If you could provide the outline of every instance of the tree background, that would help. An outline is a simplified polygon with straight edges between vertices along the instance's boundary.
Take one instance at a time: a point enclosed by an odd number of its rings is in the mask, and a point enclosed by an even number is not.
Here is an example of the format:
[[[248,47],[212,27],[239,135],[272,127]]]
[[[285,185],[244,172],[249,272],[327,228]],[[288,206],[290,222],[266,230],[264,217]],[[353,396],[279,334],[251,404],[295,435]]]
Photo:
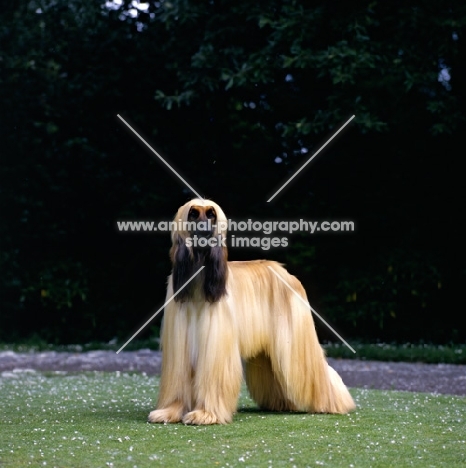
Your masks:
[[[170,271],[168,234],[120,233],[115,225],[117,220],[168,220],[193,195],[116,117],[122,115],[203,195],[218,202],[231,219],[355,220],[355,234],[292,235],[288,249],[229,249],[230,260],[268,258],[283,262],[306,286],[311,304],[348,339],[447,342],[464,340],[462,289],[465,282],[461,156],[464,152],[466,61],[465,45],[466,5],[460,0],[407,2],[353,1],[300,2],[293,0],[210,2],[181,0],[96,2],[88,0],[10,1],[0,12],[0,129],[1,143],[0,188],[1,220],[0,339],[10,341],[36,336],[56,344],[129,337],[164,301],[166,278]],[[356,119],[269,204],[266,200],[354,113]],[[319,325],[321,339],[335,338]]]

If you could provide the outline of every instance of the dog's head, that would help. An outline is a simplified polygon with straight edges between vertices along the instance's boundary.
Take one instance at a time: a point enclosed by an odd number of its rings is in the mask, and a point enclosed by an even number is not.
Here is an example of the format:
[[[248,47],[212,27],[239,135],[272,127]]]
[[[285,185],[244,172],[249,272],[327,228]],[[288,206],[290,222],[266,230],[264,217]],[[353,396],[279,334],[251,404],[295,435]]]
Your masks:
[[[221,208],[214,201],[202,199],[193,199],[179,208],[173,222],[171,232],[172,244],[170,255],[173,265],[173,286],[175,291],[183,285],[201,266],[205,267],[198,279],[179,293],[174,300],[183,301],[189,300],[200,281],[204,283],[202,287],[206,301],[217,302],[226,292],[227,262],[226,236],[227,232],[227,219]]]
[[[210,200],[200,199],[193,199],[179,208],[172,224],[171,235],[173,244],[181,239],[190,243],[189,239],[194,241],[197,239],[208,239],[219,236],[223,239],[226,238],[227,226],[227,219],[221,208],[214,202]],[[190,242],[199,247],[206,244],[213,245],[213,241],[209,242],[202,241],[200,242]]]

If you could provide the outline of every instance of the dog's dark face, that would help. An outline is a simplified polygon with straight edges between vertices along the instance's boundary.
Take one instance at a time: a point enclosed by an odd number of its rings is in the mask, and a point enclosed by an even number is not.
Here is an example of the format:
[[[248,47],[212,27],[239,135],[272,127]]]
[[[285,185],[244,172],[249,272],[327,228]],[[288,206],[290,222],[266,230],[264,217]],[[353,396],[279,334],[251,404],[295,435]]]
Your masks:
[[[202,206],[192,205],[188,213],[188,222],[193,223],[189,231],[191,237],[197,236],[199,238],[210,238],[214,233],[216,228],[217,216],[214,206]]]

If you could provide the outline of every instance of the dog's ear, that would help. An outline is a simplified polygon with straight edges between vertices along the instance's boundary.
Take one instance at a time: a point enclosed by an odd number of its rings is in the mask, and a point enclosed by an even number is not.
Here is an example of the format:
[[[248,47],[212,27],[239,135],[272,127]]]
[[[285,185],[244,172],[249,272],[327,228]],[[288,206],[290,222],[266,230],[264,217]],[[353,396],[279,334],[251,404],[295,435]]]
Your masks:
[[[173,266],[172,275],[173,291],[175,292],[179,290],[194,273],[194,263],[191,249],[188,248],[184,240],[181,236],[176,236],[170,251],[170,255]],[[192,289],[192,283],[190,283],[179,292],[175,298],[175,302],[183,302],[189,299]]]
[[[226,249],[220,246],[215,246],[208,250],[204,263],[205,267],[204,272],[204,292],[205,300],[212,303],[220,300],[227,293],[226,288],[228,272],[227,259],[227,253]]]

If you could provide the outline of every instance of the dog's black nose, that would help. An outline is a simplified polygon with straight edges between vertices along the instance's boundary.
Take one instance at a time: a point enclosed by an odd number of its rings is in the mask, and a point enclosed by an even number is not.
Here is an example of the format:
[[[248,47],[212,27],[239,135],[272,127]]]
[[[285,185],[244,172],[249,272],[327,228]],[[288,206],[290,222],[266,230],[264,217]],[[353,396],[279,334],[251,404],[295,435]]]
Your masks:
[[[208,229],[196,229],[193,234],[197,236],[199,238],[208,238],[212,237],[213,233],[213,231]]]

